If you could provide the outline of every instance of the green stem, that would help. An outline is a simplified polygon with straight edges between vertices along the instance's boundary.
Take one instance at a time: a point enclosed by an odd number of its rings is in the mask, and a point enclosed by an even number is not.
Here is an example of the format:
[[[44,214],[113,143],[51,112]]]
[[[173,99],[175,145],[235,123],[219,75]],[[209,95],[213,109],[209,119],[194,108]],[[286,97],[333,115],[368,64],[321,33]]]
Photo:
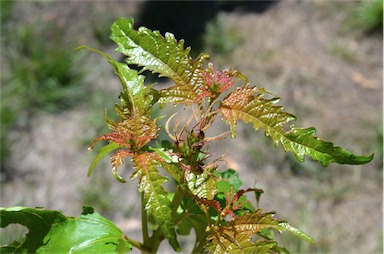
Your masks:
[[[196,247],[196,244],[195,246],[191,253],[193,254],[194,253],[202,253],[202,252],[204,248],[207,243],[207,240],[206,239],[209,235],[209,233],[205,233],[204,236],[201,237],[201,240]]]
[[[145,209],[144,192],[141,192],[141,208],[142,226],[142,232],[143,244],[146,248],[150,248],[151,247],[151,243],[148,231],[148,227],[147,214]]]
[[[171,212],[172,217],[176,215],[177,210],[181,203],[183,198],[183,195],[180,189],[180,187],[177,187],[176,192],[173,198],[172,203],[172,214]]]
[[[124,237],[131,245],[140,250],[141,250],[142,253],[146,253],[149,251],[147,250],[146,249],[146,248],[143,243],[141,243],[133,239],[129,238],[125,236]]]
[[[174,220],[174,224],[177,225],[181,222],[185,220],[185,219],[191,215],[191,214],[184,212],[181,213],[181,214],[174,217],[175,218]]]
[[[161,230],[159,229],[158,229],[154,231],[152,236],[150,240],[151,242],[151,253],[156,253],[160,245],[160,244],[164,238],[164,236]]]

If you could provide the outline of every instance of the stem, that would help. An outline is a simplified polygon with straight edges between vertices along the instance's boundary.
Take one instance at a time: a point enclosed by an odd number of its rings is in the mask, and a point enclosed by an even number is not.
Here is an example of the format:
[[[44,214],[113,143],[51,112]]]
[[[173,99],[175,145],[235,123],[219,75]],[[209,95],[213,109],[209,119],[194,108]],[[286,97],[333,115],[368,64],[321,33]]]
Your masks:
[[[151,242],[149,236],[148,229],[147,214],[145,208],[144,196],[144,192],[141,192],[141,208],[142,226],[142,231],[143,245],[148,248],[149,247],[151,246]]]
[[[129,238],[125,236],[124,237],[131,245],[140,250],[141,250],[142,254],[144,251],[144,253],[148,252],[148,249],[147,251],[143,243],[141,243],[133,239]]]
[[[158,227],[158,229],[154,231],[152,236],[150,240],[151,242],[151,252],[149,253],[156,253],[159,247],[161,242],[164,238],[164,236],[160,229]]]
[[[180,206],[183,196],[182,192],[180,191],[180,187],[178,186],[176,190],[176,192],[173,198],[172,203],[172,214],[171,212],[172,217],[175,216],[176,213],[179,206]]]
[[[204,236],[201,237],[201,240],[197,246],[195,246],[191,253],[193,254],[194,253],[202,253],[203,250],[207,242],[206,238],[207,238],[209,234],[207,233],[205,233]]]
[[[188,217],[191,216],[189,213],[183,212],[179,215],[174,217],[175,218],[174,220],[174,224],[177,225]]]

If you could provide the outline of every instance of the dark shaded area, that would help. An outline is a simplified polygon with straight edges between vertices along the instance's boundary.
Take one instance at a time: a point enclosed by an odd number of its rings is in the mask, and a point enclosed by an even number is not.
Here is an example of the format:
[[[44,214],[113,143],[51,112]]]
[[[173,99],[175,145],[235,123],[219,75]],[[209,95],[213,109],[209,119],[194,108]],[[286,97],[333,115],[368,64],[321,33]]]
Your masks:
[[[206,26],[206,24],[216,17],[219,11],[227,11],[254,12],[261,13],[277,3],[277,1],[148,1],[144,3],[137,21],[137,26],[144,26],[152,30],[158,30],[163,34],[166,32],[170,32],[174,34],[177,39],[184,39],[186,43],[186,46],[192,46],[192,55],[196,54],[201,51],[203,44],[203,38]]]
[[[185,42],[185,47],[191,46],[191,56],[196,57],[202,50],[204,46],[204,37],[207,24],[216,17],[220,11],[229,12],[235,11],[242,12],[252,12],[261,13],[267,10],[279,1],[146,1],[141,8],[140,13],[135,23],[135,29],[141,26],[147,27],[152,30],[159,30],[164,35],[166,31],[174,34],[177,40],[183,39]],[[147,76],[147,81],[152,82],[155,80],[162,81],[153,76],[148,70],[143,73]]]

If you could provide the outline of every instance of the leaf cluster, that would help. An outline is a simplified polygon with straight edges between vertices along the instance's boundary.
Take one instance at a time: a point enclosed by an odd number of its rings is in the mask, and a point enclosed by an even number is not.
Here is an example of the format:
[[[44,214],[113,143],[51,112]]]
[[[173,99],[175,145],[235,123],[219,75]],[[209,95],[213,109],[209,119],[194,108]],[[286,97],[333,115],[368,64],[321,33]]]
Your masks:
[[[299,161],[303,161],[306,155],[326,166],[331,162],[353,164],[361,164],[369,162],[374,156],[359,156],[316,137],[314,128],[300,128],[286,125],[297,118],[293,115],[283,111],[283,107],[278,105],[279,97],[260,87],[251,86],[246,76],[238,70],[232,69],[217,70],[213,63],[208,63],[209,55],[202,53],[195,60],[189,55],[191,48],[185,48],[183,40],[177,41],[172,33],[165,33],[165,37],[158,31],[152,31],[144,27],[135,30],[133,20],[120,18],[112,25],[110,38],[118,45],[116,51],[123,53],[126,57],[126,64],[117,62],[109,56],[100,52],[113,67],[123,86],[123,90],[120,96],[121,104],[115,107],[117,114],[122,118],[118,123],[106,118],[107,124],[113,132],[105,134],[95,140],[91,147],[99,140],[110,140],[109,144],[100,149],[99,153],[91,167],[89,173],[93,170],[98,160],[109,152],[117,150],[111,157],[114,176],[120,181],[126,181],[116,173],[117,167],[122,164],[125,157],[131,157],[135,169],[131,178],[139,178],[139,191],[142,192],[145,208],[156,226],[151,238],[144,232],[144,245],[154,252],[157,248],[149,244],[149,240],[156,242],[165,236],[175,250],[181,250],[176,238],[176,231],[186,234],[193,227],[197,235],[194,251],[200,251],[207,248],[214,252],[245,251],[278,250],[277,244],[271,238],[252,242],[252,237],[264,229],[287,230],[308,241],[313,241],[303,233],[283,222],[274,218],[272,213],[262,213],[261,209],[255,210],[243,194],[247,192],[254,192],[260,197],[260,190],[250,189],[240,191],[218,173],[218,159],[210,161],[209,144],[226,137],[226,133],[209,138],[204,135],[218,117],[228,124],[231,138],[236,138],[236,126],[238,121],[252,124],[255,130],[263,129],[266,136],[271,138],[277,148],[280,144],[285,151],[293,152]],[[150,111],[155,103],[162,105],[169,103],[191,107],[194,113],[189,119],[183,122],[179,118],[170,132],[170,124],[175,115],[171,116],[164,127],[173,142],[156,140],[159,127],[156,119],[151,118]],[[144,77],[135,70],[129,68],[132,64],[174,81],[174,85],[159,89],[144,84]],[[170,199],[162,184],[169,179],[159,174],[158,167],[164,168],[179,186]],[[152,139],[159,144],[156,148],[149,145]],[[220,188],[227,185],[225,192]]]
[[[144,27],[135,30],[133,20],[120,18],[112,25],[110,38],[118,45],[116,50],[126,55],[126,63],[120,63],[108,55],[95,49],[84,47],[100,54],[111,64],[122,85],[120,101],[114,108],[120,120],[114,121],[105,114],[105,120],[111,131],[96,138],[90,146],[91,150],[98,141],[109,141],[98,152],[88,171],[89,176],[101,158],[112,152],[111,160],[113,176],[120,182],[127,182],[117,171],[128,156],[133,164],[131,179],[139,179],[138,190],[141,194],[143,243],[121,236],[115,248],[119,248],[122,240],[126,247],[131,245],[144,252],[155,253],[161,242],[166,238],[175,251],[181,251],[181,247],[177,239],[177,235],[189,235],[192,229],[196,232],[196,240],[192,252],[199,253],[207,250],[213,253],[286,253],[287,251],[276,243],[270,230],[287,231],[311,243],[315,242],[309,236],[285,222],[274,218],[274,212],[263,213],[262,209],[255,209],[251,201],[243,194],[254,193],[257,204],[263,190],[252,188],[240,189],[242,184],[235,170],[229,169],[223,172],[219,171],[219,163],[223,157],[216,158],[208,149],[211,143],[220,141],[228,136],[236,138],[236,126],[239,121],[252,124],[255,130],[263,129],[266,136],[271,138],[276,147],[280,145],[286,151],[292,152],[300,162],[308,156],[326,166],[331,162],[353,164],[363,164],[372,160],[373,156],[359,156],[316,137],[314,128],[300,128],[286,125],[297,118],[293,115],[283,111],[283,107],[277,104],[281,98],[262,88],[250,85],[248,79],[240,70],[232,69],[217,70],[215,65],[208,62],[209,56],[203,53],[194,60],[190,55],[190,47],[185,48],[183,40],[177,41],[171,33],[161,35],[159,31],[152,31]],[[169,116],[164,127],[158,124],[159,117],[154,118],[151,113],[155,103],[163,106],[168,103],[191,108],[194,113],[187,119],[178,118],[177,114]],[[173,85],[163,88],[145,84],[145,77],[140,73],[145,70],[173,80]],[[218,117],[229,125],[228,131],[214,137],[207,137],[206,134]],[[170,179],[160,174],[159,168],[163,168],[177,185],[175,192],[167,191],[163,185]],[[159,140],[158,133],[163,127],[169,136],[170,140]],[[132,65],[140,66],[141,71],[131,69]],[[43,246],[51,251],[49,242]]]

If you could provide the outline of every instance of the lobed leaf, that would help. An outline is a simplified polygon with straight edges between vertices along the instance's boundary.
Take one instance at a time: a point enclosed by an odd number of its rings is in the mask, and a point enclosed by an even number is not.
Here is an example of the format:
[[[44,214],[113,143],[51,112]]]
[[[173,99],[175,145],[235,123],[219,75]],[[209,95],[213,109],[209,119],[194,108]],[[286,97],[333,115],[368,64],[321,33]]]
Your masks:
[[[315,160],[320,161],[323,166],[327,166],[332,162],[343,164],[362,164],[367,163],[373,159],[373,155],[369,156],[358,156],[340,147],[336,147],[330,142],[322,140],[314,136],[316,130],[313,128],[296,128],[292,126],[287,133],[283,128],[286,123],[296,119],[293,115],[283,112],[283,107],[274,105],[281,99],[277,96],[270,99],[264,98],[265,92],[254,87],[244,87],[238,88],[227,96],[223,101],[219,108],[223,118],[230,126],[231,130],[231,136],[235,138],[236,132],[236,126],[238,119],[244,122],[253,124],[255,130],[263,129],[266,135],[271,137],[275,145],[282,144],[285,151],[292,151],[299,161],[303,161],[305,155],[311,156]]]

